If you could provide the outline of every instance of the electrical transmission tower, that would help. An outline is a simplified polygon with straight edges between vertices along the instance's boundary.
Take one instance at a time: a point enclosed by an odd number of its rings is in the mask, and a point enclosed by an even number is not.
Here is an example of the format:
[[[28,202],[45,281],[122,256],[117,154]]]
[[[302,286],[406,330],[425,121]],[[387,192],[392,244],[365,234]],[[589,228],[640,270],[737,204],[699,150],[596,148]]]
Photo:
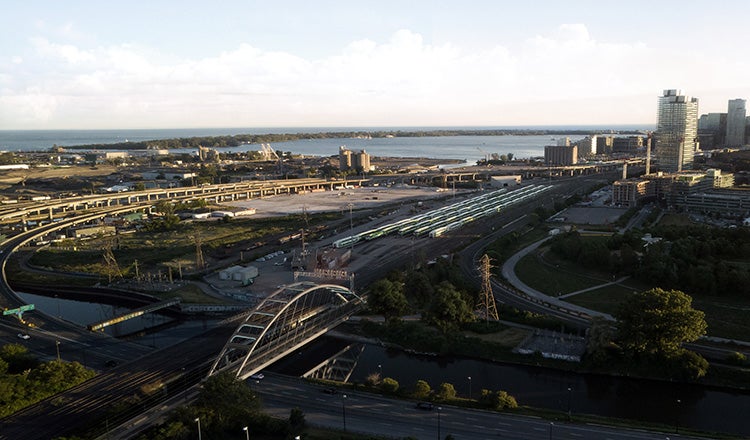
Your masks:
[[[205,263],[201,245],[202,243],[200,235],[195,235],[196,251],[196,270],[201,270],[205,268]]]
[[[480,271],[482,277],[481,300],[479,314],[484,316],[486,322],[490,319],[499,320],[495,299],[493,293],[490,279],[491,273],[491,259],[486,253],[480,260],[479,272]]]
[[[104,250],[104,254],[103,257],[105,261],[106,269],[108,276],[109,283],[113,282],[112,281],[113,277],[123,278],[123,276],[115,257],[112,251],[112,243],[108,242]]]

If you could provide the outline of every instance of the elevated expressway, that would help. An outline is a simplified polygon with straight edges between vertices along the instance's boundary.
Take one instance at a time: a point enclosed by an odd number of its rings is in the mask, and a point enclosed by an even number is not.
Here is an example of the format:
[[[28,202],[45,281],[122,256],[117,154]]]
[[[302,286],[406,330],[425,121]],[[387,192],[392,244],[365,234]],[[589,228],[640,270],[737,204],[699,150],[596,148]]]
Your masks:
[[[204,334],[168,348],[147,354],[135,349],[130,351],[133,361],[122,365],[57,396],[54,402],[49,399],[18,412],[0,421],[0,439],[48,439],[79,429],[105,416],[112,407],[146,387],[158,384],[168,391],[158,395],[159,399],[179,393],[210,373],[233,369],[238,377],[247,377],[300,346],[321,335],[353,314],[362,304],[362,299],[344,287],[300,282],[279,289],[252,311],[221,323]],[[28,242],[73,225],[96,221],[105,216],[151,207],[160,199],[152,195],[136,198],[131,193],[129,204],[108,206],[102,200],[89,211],[17,235],[2,243],[0,291],[3,306],[18,307],[24,303],[6,282],[5,269],[10,254]],[[46,332],[58,338],[98,350],[102,343],[95,342],[113,338],[37,312],[33,317]],[[140,413],[147,404],[133,408],[134,413],[124,413],[121,418],[110,416],[107,420],[111,427]],[[205,197],[227,197],[236,189],[226,189],[218,195],[207,193]],[[180,194],[178,200],[202,197],[194,193]],[[24,207],[23,211],[27,213],[39,208]],[[107,199],[112,203],[118,196]],[[48,204],[45,209],[56,209]],[[236,319],[242,320],[238,328]]]
[[[0,224],[20,219],[46,217],[51,220],[57,216],[64,216],[72,212],[121,206],[135,206],[152,205],[161,200],[178,200],[187,201],[201,199],[218,203],[226,201],[246,200],[282,194],[295,194],[318,190],[334,189],[340,186],[359,185],[370,179],[337,180],[333,181],[322,179],[305,178],[297,179],[250,181],[236,183],[173,188],[162,188],[133,192],[133,191],[82,196],[46,200],[34,202],[22,202],[3,205],[0,209]]]

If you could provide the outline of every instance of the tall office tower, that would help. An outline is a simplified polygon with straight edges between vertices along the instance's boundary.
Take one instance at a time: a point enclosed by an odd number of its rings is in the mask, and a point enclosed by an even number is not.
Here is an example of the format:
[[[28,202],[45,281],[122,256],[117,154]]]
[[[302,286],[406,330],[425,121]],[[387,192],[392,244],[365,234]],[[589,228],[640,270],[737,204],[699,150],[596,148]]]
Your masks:
[[[681,95],[679,90],[665,90],[658,102],[658,114],[657,129],[654,134],[656,153],[656,160],[663,171],[675,172],[692,169],[693,159],[698,146],[697,141],[698,99],[687,96]]]
[[[726,128],[726,138],[725,142],[727,146],[738,147],[745,144],[745,130],[746,108],[746,101],[743,99],[734,99],[728,101],[728,108]]]

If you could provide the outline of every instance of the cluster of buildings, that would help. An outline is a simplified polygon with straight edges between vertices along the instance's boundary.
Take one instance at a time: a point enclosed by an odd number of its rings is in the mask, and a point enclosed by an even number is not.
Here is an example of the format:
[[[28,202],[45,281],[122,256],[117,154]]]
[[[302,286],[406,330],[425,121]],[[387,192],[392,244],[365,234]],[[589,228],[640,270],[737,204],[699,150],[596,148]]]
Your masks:
[[[595,135],[591,135],[576,141],[571,141],[568,137],[557,140],[557,145],[545,146],[545,164],[549,166],[566,166],[578,164],[580,158],[592,158],[596,156],[606,156],[619,155],[632,156],[644,151],[646,147],[650,145],[652,140],[650,136],[635,135],[629,136]]]
[[[734,187],[734,176],[715,169],[693,170],[694,156],[700,149],[699,121],[720,121],[712,139],[721,139],[720,147],[741,147],[747,143],[748,121],[745,108],[745,100],[739,99],[730,100],[728,112],[724,114],[711,114],[698,116],[698,99],[683,95],[676,89],[665,90],[658,100],[657,128],[653,135],[654,158],[659,171],[651,172],[651,144],[647,146],[645,175],[638,178],[624,179],[613,183],[613,204],[630,208],[648,200],[660,201],[670,207],[687,211],[728,216],[746,216],[750,214],[750,190]]]
[[[571,142],[569,138],[559,139],[556,145],[545,147],[545,164],[549,166],[565,166],[578,164],[580,158],[592,157],[599,155],[633,155],[637,153],[648,153],[652,148],[655,154],[655,164],[659,170],[667,172],[678,172],[692,170],[694,157],[701,149],[728,148],[737,148],[748,144],[748,137],[750,133],[750,119],[746,111],[746,101],[742,99],[733,99],[728,101],[728,109],[726,113],[711,113],[699,115],[698,98],[683,95],[678,89],[668,89],[658,99],[656,131],[646,136],[621,136],[593,135],[577,141]]]
[[[698,135],[700,143],[702,149],[708,149],[722,147],[740,147],[747,144],[748,134],[750,127],[750,117],[747,116],[746,107],[746,101],[742,99],[734,99],[728,101],[728,111],[725,113],[710,113],[701,115],[698,120]]]
[[[357,172],[367,172],[371,171],[370,156],[365,150],[351,151],[344,146],[340,146],[339,153],[339,169],[342,171],[346,171],[353,170]]]

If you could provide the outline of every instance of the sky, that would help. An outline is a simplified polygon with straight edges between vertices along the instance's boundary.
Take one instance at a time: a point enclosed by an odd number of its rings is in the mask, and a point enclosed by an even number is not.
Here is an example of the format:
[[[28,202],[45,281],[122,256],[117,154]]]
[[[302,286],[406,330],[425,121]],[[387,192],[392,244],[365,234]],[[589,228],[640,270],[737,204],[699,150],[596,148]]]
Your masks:
[[[728,99],[750,98],[749,0],[726,0],[721,2],[656,0],[481,1],[471,0],[284,1],[226,0],[220,2],[132,0],[126,2],[5,0],[0,19],[0,130],[252,127],[350,127],[588,125],[655,124],[657,97],[667,88],[700,98],[700,113],[726,112]]]

